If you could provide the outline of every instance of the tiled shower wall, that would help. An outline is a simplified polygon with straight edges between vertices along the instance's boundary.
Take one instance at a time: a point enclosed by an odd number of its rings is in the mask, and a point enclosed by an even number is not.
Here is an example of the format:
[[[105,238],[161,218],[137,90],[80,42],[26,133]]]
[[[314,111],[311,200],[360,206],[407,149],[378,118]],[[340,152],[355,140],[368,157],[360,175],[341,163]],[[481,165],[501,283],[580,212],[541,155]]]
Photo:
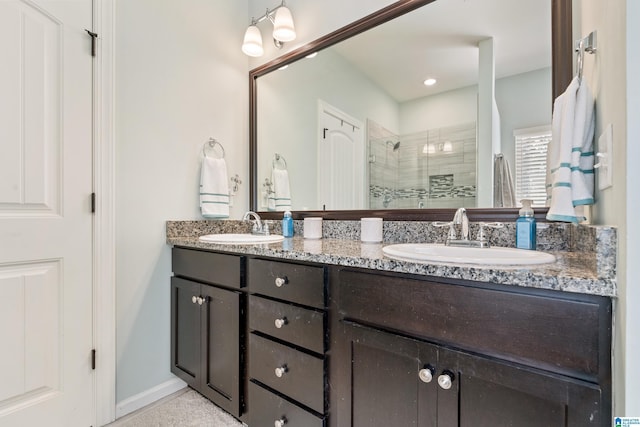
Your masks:
[[[449,127],[433,129],[414,134],[397,136],[369,120],[368,126],[369,136],[369,182],[370,192],[369,196],[371,209],[397,208],[451,208],[476,206],[476,123],[470,123]],[[398,141],[400,145],[394,150]]]

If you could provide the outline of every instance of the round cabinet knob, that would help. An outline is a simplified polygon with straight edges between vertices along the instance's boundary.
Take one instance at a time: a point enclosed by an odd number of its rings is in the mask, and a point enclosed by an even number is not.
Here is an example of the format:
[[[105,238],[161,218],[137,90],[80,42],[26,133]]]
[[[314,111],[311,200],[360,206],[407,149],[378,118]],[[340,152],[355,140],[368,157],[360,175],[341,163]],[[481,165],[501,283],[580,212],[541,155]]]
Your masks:
[[[193,304],[197,303],[197,298],[194,294],[194,296],[192,296],[192,303],[195,303]]]
[[[453,373],[446,371],[445,370],[438,378],[438,383],[441,388],[447,390],[451,388],[453,383],[454,377]]]
[[[283,377],[284,374],[288,372],[288,369],[286,365],[282,365],[284,366],[278,367],[275,369],[275,373],[276,377],[280,378]]]
[[[278,276],[275,280],[275,284],[277,287],[281,287],[288,282],[287,281],[286,276],[285,278],[279,277]]]
[[[197,299],[197,303],[200,305],[202,305],[205,301],[205,299],[201,297],[198,297]]]
[[[280,329],[288,323],[287,319],[288,318],[285,317],[281,318],[275,319],[274,323],[276,328]]]
[[[287,420],[284,416],[274,422],[274,427],[283,427],[287,424]]]
[[[433,377],[433,373],[431,368],[424,368],[419,371],[419,379],[425,383],[429,383],[432,381]]]

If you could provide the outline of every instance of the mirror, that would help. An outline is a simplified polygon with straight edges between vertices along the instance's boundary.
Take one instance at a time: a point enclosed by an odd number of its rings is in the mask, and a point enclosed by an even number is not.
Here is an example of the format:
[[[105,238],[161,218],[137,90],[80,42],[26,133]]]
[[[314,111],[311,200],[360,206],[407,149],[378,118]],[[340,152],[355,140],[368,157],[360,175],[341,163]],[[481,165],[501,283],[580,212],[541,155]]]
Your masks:
[[[420,197],[405,197],[411,202],[400,209],[393,197],[385,204],[384,185],[377,185],[377,177],[383,183],[397,181],[399,171],[437,165],[440,161],[454,163],[459,170],[462,157],[467,157],[468,168],[477,167],[477,171],[462,171],[468,175],[476,174],[469,185],[469,193],[492,187],[491,173],[485,173],[492,165],[491,160],[483,164],[474,152],[479,118],[476,99],[480,97],[478,80],[480,56],[478,39],[487,39],[491,30],[474,28],[472,20],[464,25],[473,36],[461,34],[445,36],[432,34],[401,40],[401,36],[417,23],[423,34],[441,25],[446,30],[452,28],[446,17],[462,22],[463,14],[450,9],[462,5],[480,6],[496,15],[498,9],[488,6],[494,0],[476,0],[469,3],[451,0],[399,2],[271,62],[250,72],[250,174],[251,208],[268,218],[268,186],[272,168],[287,169],[291,185],[292,205],[296,217],[320,214],[326,218],[356,218],[371,214],[391,219],[448,218],[455,205],[416,202]],[[546,64],[524,65],[539,55],[529,49],[514,49],[511,54],[517,54],[519,69],[501,72],[503,61],[497,50],[509,51],[502,38],[497,38],[494,46],[496,89],[502,75],[512,86],[533,87],[533,83],[520,83],[510,76],[534,75],[544,82],[546,90],[534,89],[548,94],[543,100],[550,123],[551,100],[569,83],[572,65],[570,0],[553,0],[542,15],[553,16],[552,23],[539,24],[547,29],[539,38],[553,48],[553,71],[547,68],[551,61],[547,52]],[[471,71],[431,68],[439,81],[437,89],[430,92],[425,88],[403,88],[396,80],[418,82],[429,76],[418,66],[400,65],[405,49],[399,49],[398,45],[419,50],[432,49],[433,57],[447,50],[433,65],[472,63]],[[366,149],[354,154],[349,152],[318,153],[319,131],[331,135],[332,127],[337,128],[336,139],[359,133]],[[444,104],[429,115],[411,106],[458,92],[467,102],[466,106],[455,109],[467,113],[463,118],[451,119],[442,114]],[[426,202],[438,202],[438,186],[449,186],[455,177],[446,169],[443,173],[427,173],[420,184],[430,186]],[[493,209],[472,199],[463,202],[464,207],[483,206],[469,211],[473,218],[513,218],[517,209]],[[346,203],[339,196],[323,206],[317,201],[335,195],[345,182],[357,189]],[[415,71],[413,76],[396,79],[394,88],[380,87],[384,73],[401,76],[404,69]],[[386,71],[373,64],[376,60],[363,54],[381,53],[388,59]],[[530,19],[534,12],[516,8],[515,12]],[[307,54],[319,52],[315,58],[307,60]],[[407,157],[415,160],[411,166],[406,166]],[[512,27],[523,26],[513,18]],[[536,8],[541,9],[540,0],[534,0]],[[340,127],[352,131],[339,133]],[[520,109],[511,105],[506,111]],[[273,213],[272,217],[279,218],[282,213]],[[463,82],[452,83],[455,77]],[[454,152],[458,158],[445,154]],[[479,9],[471,15],[479,16]]]

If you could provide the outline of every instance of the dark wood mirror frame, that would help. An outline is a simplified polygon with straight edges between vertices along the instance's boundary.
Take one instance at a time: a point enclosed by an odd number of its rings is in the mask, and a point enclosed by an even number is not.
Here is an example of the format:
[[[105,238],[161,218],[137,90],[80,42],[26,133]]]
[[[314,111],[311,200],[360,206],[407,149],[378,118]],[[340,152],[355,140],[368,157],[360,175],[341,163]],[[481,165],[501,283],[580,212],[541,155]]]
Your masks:
[[[399,0],[391,5],[292,51],[250,71],[249,75],[250,165],[249,189],[250,193],[250,210],[258,211],[257,164],[257,78],[304,57],[310,53],[323,49],[404,14],[436,0]],[[551,0],[552,7],[552,99],[556,98],[568,85],[572,77],[573,56],[571,0]],[[381,217],[386,220],[401,221],[449,221],[453,216],[455,209],[385,209],[377,210],[293,211],[294,219],[301,219],[308,216],[318,216],[330,220],[358,220],[363,217]],[[518,215],[518,208],[470,208],[466,210],[471,221],[495,221],[514,222]],[[259,214],[266,219],[280,219],[283,212],[260,211]],[[548,208],[536,208],[535,215],[537,220],[544,221]]]

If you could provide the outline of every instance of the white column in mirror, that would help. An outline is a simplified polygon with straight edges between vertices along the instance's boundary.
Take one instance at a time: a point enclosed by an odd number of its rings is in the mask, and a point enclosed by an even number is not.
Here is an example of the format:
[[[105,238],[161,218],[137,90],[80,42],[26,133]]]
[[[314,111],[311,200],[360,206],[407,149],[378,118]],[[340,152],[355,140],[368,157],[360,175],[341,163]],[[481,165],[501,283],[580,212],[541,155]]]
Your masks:
[[[495,66],[494,41],[492,37],[479,42],[478,110],[477,171],[477,206],[492,206],[493,200],[493,154],[501,152],[500,141],[500,120],[495,98]]]

